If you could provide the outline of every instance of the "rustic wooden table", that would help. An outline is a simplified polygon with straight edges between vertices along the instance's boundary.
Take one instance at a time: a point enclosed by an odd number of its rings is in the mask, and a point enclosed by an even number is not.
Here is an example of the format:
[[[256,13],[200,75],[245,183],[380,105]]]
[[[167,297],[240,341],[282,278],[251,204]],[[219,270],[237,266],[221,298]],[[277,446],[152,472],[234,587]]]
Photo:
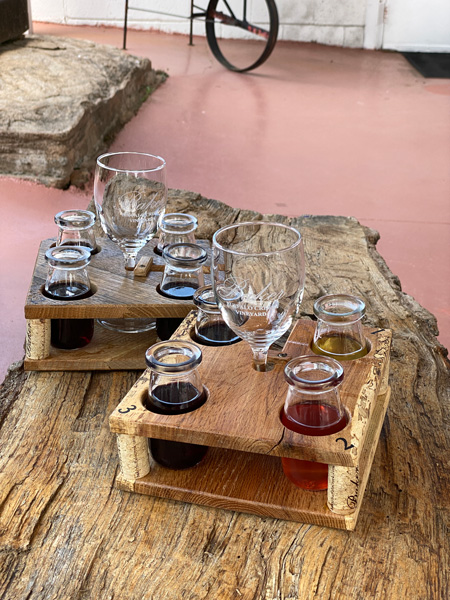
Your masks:
[[[307,259],[307,278],[303,313],[311,316],[313,300],[327,292],[349,291],[366,299],[368,325],[393,329],[390,381],[392,395],[356,529],[348,532],[148,497],[121,491],[115,487],[118,465],[116,442],[109,430],[108,417],[141,373],[137,372],[87,372],[25,373],[20,365],[13,366],[0,391],[0,596],[1,600],[124,599],[242,599],[249,600],[310,599],[441,599],[448,598],[450,493],[448,461],[449,415],[449,367],[446,350],[438,343],[435,318],[402,291],[399,282],[376,251],[377,233],[362,226],[353,218],[309,216],[288,220],[303,232]],[[240,211],[192,193],[171,190],[169,210],[196,213],[200,222],[199,237],[209,238],[216,229],[229,222],[261,218],[256,212]],[[288,221],[285,217],[271,215],[271,220]]]

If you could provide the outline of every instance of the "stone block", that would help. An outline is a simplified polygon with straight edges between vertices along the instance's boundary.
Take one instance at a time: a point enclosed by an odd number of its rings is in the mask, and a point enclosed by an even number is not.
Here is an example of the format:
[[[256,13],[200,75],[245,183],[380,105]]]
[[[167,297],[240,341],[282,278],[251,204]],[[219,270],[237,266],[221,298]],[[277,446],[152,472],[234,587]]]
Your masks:
[[[108,149],[114,136],[137,111],[142,103],[164,78],[164,74],[154,72],[148,59],[131,56],[114,47],[95,44],[88,41],[47,36],[30,36],[25,39],[2,45],[0,49],[0,174],[35,180],[50,186],[65,188],[72,184],[82,186],[90,178],[97,156]]]

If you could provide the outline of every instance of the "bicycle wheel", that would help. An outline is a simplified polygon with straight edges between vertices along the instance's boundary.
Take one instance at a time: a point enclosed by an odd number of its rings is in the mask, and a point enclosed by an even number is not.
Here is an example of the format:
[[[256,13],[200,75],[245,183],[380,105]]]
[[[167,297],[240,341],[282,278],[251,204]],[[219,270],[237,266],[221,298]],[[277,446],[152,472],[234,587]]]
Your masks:
[[[278,31],[278,13],[274,0],[210,0],[207,8],[206,21],[206,33],[208,44],[215,58],[229,70],[241,72],[252,70],[265,62],[273,50],[277,39]]]

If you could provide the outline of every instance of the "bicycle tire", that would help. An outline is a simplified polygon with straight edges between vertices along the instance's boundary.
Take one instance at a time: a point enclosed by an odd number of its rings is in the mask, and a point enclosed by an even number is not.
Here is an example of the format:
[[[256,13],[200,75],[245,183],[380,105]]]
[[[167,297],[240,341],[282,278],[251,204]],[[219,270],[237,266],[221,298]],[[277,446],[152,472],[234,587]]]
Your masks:
[[[206,35],[208,44],[215,58],[228,69],[237,72],[243,72],[252,70],[258,67],[266,61],[274,49],[277,40],[279,24],[277,7],[274,0],[252,0],[260,3],[260,7],[264,6],[269,22],[267,29],[247,21],[246,14],[246,0],[242,0],[244,11],[242,19],[236,18],[227,0],[210,0],[206,12]],[[236,31],[240,29],[253,36],[260,41],[260,47],[256,50],[257,56],[251,59],[250,64],[239,65],[227,54],[226,46],[231,44],[231,37],[220,38],[220,26],[234,27]]]

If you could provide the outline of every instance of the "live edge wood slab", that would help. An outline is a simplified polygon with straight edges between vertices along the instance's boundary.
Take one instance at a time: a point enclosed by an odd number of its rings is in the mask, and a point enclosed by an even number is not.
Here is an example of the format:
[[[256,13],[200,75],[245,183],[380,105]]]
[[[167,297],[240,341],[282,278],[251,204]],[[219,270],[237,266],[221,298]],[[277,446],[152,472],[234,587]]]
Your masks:
[[[308,270],[302,318],[312,314],[313,301],[324,293],[348,291],[365,298],[367,309],[366,327],[392,329],[390,378],[391,396],[356,527],[352,532],[136,494],[117,490],[115,483],[119,472],[115,437],[109,430],[109,417],[142,372],[24,372],[20,365],[13,366],[0,391],[0,599],[5,600],[117,599],[136,600],[286,600],[447,599],[449,582],[449,541],[450,489],[448,463],[450,370],[446,351],[438,342],[435,318],[407,295],[376,250],[377,233],[363,227],[353,218],[312,216],[289,219],[274,214],[268,218],[297,225],[304,237]],[[234,209],[194,193],[171,190],[169,211],[190,212],[199,217],[199,237],[209,239],[218,227],[236,221],[263,218],[260,214]],[[272,471],[263,469],[269,484]],[[232,469],[231,461],[223,469]]]

